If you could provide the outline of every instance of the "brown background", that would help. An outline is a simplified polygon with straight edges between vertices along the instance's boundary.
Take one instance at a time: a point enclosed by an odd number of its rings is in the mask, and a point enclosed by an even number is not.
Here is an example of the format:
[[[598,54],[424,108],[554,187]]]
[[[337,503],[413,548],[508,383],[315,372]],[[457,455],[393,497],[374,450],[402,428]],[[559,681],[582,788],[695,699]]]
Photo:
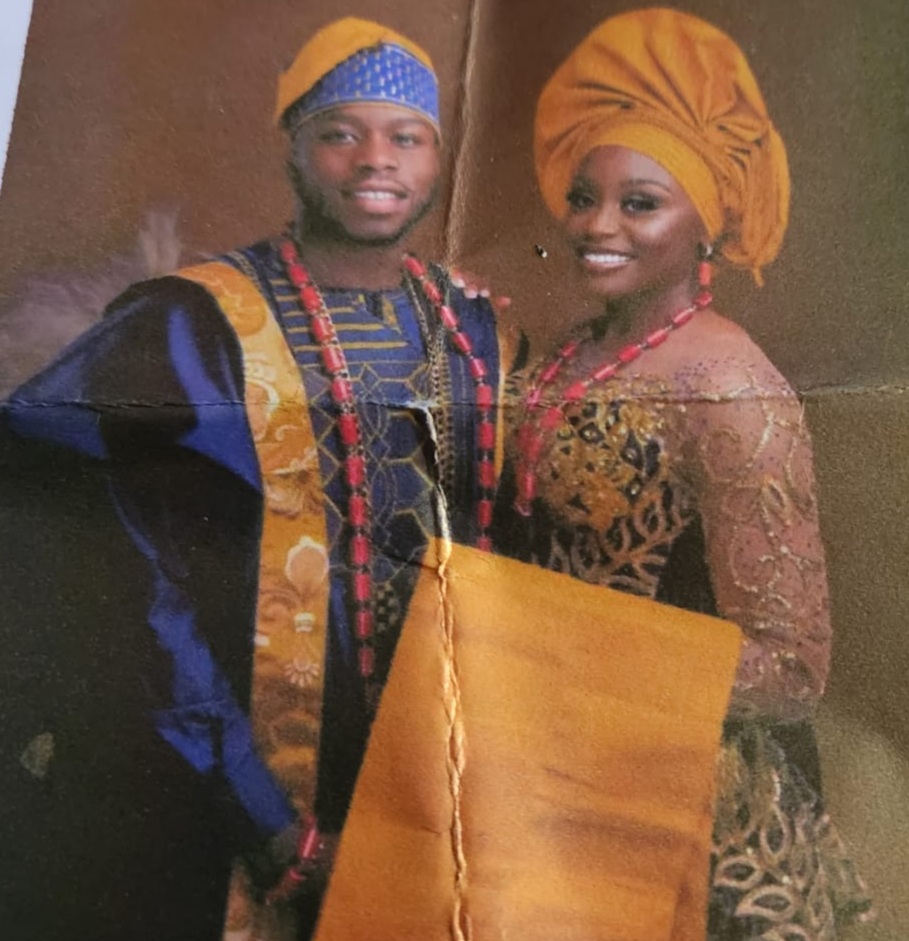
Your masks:
[[[343,12],[380,19],[424,45],[436,62],[443,88],[446,135],[462,198],[451,204],[449,188],[441,209],[422,231],[421,248],[461,260],[515,298],[515,312],[539,344],[582,311],[559,241],[536,193],[530,158],[534,98],[549,72],[598,20],[634,5],[581,0],[348,0],[347,4],[284,0],[36,0],[0,207],[0,324],[28,278],[55,272],[88,272],[133,245],[143,213],[150,208],[179,207],[182,235],[190,252],[216,252],[273,233],[290,214],[290,195],[284,182],[282,141],[270,125],[274,80],[312,30]],[[792,224],[784,251],[761,292],[733,273],[720,286],[721,306],[749,330],[806,398],[815,439],[823,528],[828,549],[837,642],[829,694],[819,720],[832,808],[852,840],[882,908],[881,923],[864,937],[902,939],[909,924],[909,749],[906,626],[909,622],[907,512],[909,321],[905,313],[909,264],[909,100],[909,57],[904,50],[909,14],[905,0],[695,0],[681,5],[732,33],[749,55],[790,155],[794,184]],[[535,242],[548,248],[545,261],[534,250]]]

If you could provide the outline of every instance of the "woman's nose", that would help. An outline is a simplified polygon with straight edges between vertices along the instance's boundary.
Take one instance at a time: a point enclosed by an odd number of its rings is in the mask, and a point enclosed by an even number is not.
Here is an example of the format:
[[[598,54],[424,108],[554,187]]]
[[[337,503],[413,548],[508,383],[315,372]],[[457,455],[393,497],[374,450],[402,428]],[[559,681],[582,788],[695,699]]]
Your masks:
[[[603,237],[615,234],[621,226],[621,212],[620,207],[612,202],[603,202],[592,209],[589,213],[585,214],[585,233],[591,236]]]

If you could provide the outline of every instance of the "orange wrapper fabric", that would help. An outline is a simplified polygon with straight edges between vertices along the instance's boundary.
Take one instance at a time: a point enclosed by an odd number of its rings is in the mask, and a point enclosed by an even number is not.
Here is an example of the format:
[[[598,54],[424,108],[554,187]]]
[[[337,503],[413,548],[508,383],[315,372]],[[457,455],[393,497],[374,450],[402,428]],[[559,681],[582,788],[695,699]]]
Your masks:
[[[740,632],[733,624],[576,581],[566,576],[455,545],[439,543],[419,582],[380,707],[340,848],[316,941],[704,941],[715,765],[722,725],[739,654]]]

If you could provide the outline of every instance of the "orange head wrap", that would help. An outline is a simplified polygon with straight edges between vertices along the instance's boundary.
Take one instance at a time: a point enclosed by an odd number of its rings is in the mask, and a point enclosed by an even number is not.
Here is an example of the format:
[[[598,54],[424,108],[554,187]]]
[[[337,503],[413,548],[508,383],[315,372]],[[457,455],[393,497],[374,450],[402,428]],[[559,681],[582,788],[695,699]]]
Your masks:
[[[599,25],[555,72],[539,98],[535,128],[535,160],[541,191],[551,211],[561,219],[567,208],[565,197],[578,166],[593,149],[606,145],[620,145],[642,153],[661,164],[685,190],[699,214],[711,239],[721,236],[719,250],[731,263],[751,269],[760,284],[760,269],[777,255],[788,220],[790,180],[784,144],[771,122],[757,83],[741,50],[727,35],[698,18],[671,9],[647,9],[616,16]]]

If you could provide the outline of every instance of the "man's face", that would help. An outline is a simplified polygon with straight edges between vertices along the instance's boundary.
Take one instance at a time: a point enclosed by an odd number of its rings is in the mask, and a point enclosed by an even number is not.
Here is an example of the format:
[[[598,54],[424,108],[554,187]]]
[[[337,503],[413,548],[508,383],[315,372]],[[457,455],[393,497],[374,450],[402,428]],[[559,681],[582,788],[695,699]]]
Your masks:
[[[292,181],[303,208],[303,225],[309,234],[326,239],[369,245],[391,245],[401,239],[427,212],[434,198],[439,172],[439,147],[435,129],[413,111],[395,105],[359,104],[339,106],[305,120],[294,134],[289,167]]]

